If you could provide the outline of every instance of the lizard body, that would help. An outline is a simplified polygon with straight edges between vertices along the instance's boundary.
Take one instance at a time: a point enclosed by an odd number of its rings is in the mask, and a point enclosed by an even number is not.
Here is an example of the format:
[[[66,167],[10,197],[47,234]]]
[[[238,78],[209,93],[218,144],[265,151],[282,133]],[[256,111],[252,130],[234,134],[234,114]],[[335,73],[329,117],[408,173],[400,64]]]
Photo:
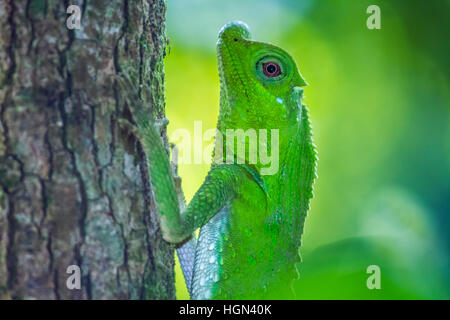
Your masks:
[[[241,22],[231,22],[222,28],[217,45],[220,82],[220,113],[218,121],[214,158],[224,161],[213,164],[205,180],[185,210],[180,212],[178,201],[170,171],[168,156],[161,142],[151,116],[141,108],[134,106],[133,116],[137,124],[137,134],[148,157],[150,178],[154,187],[155,199],[160,219],[160,224],[165,240],[175,243],[186,241],[197,228],[201,228],[198,240],[194,237],[178,250],[179,255],[191,299],[245,299],[265,298],[268,289],[276,282],[293,280],[296,276],[295,263],[299,262],[299,248],[316,172],[316,152],[314,147],[307,108],[301,102],[303,91],[301,87],[306,85],[293,59],[284,50],[271,44],[251,40],[247,26]],[[229,129],[255,129],[256,137],[261,141],[261,129],[278,131],[276,136],[269,135],[254,153],[259,154],[264,145],[268,154],[277,155],[277,167],[267,174],[267,164],[259,159],[254,163],[249,163],[252,157],[250,150],[241,160],[234,156],[231,160],[226,158],[228,153],[240,155],[236,145],[230,150],[223,137]],[[249,149],[250,141],[244,137],[241,142]]]

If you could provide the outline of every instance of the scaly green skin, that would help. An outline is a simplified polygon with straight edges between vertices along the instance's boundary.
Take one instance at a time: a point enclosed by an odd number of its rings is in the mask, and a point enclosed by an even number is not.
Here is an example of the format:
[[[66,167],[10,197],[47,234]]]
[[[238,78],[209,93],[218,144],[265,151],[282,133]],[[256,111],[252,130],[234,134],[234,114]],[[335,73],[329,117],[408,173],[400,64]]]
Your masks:
[[[279,130],[279,169],[274,175],[264,175],[261,170],[266,166],[259,161],[255,164],[238,164],[235,157],[234,163],[214,164],[203,183],[184,212],[180,213],[167,155],[160,141],[160,137],[152,122],[151,116],[135,106],[133,113],[137,123],[137,133],[142,142],[149,161],[149,169],[164,238],[168,241],[178,243],[191,236],[197,228],[201,228],[197,243],[190,242],[193,253],[187,253],[187,264],[191,254],[193,276],[186,281],[192,299],[253,299],[266,297],[271,288],[297,277],[295,263],[299,262],[299,250],[304,223],[312,194],[312,187],[315,179],[316,153],[312,142],[310,124],[306,107],[301,103],[303,80],[294,61],[289,54],[274,45],[249,40],[249,29],[242,22],[231,22],[221,30],[217,47],[221,92],[220,112],[217,128],[224,135],[227,129],[256,129]],[[281,66],[282,74],[275,78],[268,78],[262,71],[261,62],[275,61]],[[219,147],[220,140],[216,140],[216,151]],[[271,139],[267,143],[270,155]]]

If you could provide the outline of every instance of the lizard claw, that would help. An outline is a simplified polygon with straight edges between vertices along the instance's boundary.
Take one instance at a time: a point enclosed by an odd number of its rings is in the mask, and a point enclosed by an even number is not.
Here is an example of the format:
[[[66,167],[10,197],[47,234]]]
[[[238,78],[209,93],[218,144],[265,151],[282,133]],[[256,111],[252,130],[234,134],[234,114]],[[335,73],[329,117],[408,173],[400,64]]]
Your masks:
[[[169,122],[169,121],[165,116],[164,118],[155,120],[154,123],[155,127],[160,133],[165,129],[166,129]]]
[[[138,129],[136,125],[134,124],[129,120],[125,118],[118,118],[117,121],[119,127],[127,131],[132,133],[134,136],[139,138],[140,137]]]

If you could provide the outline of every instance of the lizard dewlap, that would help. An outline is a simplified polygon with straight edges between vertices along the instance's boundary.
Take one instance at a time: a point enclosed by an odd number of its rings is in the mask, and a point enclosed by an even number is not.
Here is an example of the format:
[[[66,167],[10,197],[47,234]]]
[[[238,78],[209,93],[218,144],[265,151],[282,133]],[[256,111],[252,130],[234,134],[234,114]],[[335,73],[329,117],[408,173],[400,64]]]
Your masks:
[[[231,22],[223,27],[219,34],[217,46],[218,68],[220,79],[220,112],[218,120],[214,154],[214,162],[205,180],[185,210],[180,212],[178,200],[170,173],[169,161],[151,116],[134,108],[134,116],[137,120],[137,132],[142,142],[149,161],[149,170],[164,238],[168,241],[176,243],[182,242],[191,237],[178,251],[187,286],[192,299],[252,299],[276,297],[273,288],[281,287],[287,290],[290,281],[297,277],[295,265],[300,260],[299,251],[304,224],[311,198],[316,169],[316,152],[313,143],[308,111],[301,101],[305,81],[302,77],[295,62],[289,54],[275,45],[251,40],[248,27],[243,22]],[[198,227],[200,231],[198,239],[191,235]]]

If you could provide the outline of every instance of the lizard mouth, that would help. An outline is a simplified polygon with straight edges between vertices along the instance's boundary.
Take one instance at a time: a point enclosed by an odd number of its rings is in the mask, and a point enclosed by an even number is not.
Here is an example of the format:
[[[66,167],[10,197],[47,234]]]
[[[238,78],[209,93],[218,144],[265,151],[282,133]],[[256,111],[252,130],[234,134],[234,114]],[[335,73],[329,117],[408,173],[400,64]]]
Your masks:
[[[244,22],[238,21],[232,21],[222,27],[219,33],[217,45],[219,76],[222,84],[226,84],[225,86],[221,85],[221,90],[224,90],[224,94],[230,98],[231,98],[229,90],[229,81],[233,79],[234,84],[239,87],[240,91],[246,93],[246,87],[242,77],[244,76],[242,70],[239,71],[240,60],[237,51],[240,51],[236,48],[242,46],[243,41],[247,42],[251,38],[249,27]]]
[[[243,40],[249,40],[251,36],[250,35],[249,27],[243,22],[239,21],[233,21],[223,26],[219,32],[218,40],[217,44],[217,48],[219,60],[223,60],[223,55],[226,50],[230,47],[232,47],[236,41],[236,43]]]

